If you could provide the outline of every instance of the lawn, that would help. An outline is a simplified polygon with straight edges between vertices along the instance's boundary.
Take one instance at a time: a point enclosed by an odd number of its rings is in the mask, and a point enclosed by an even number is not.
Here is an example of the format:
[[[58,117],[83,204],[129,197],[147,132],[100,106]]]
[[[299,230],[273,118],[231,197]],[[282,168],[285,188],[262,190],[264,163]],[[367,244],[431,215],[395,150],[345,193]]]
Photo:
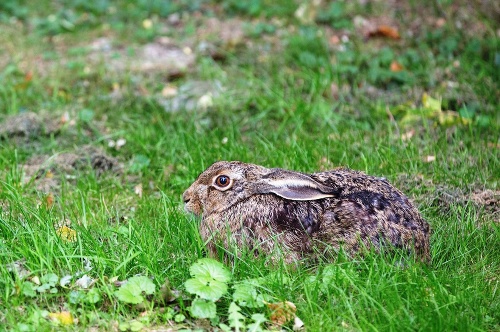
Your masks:
[[[0,276],[0,329],[19,331],[83,330],[124,331],[216,330],[257,331],[272,329],[319,331],[500,331],[500,46],[499,5],[494,1],[338,1],[324,2],[251,0],[247,1],[73,0],[47,1],[2,0],[0,4]],[[432,227],[431,246],[432,262],[428,264],[370,254],[360,260],[339,256],[335,261],[270,264],[265,258],[244,253],[230,262],[209,260],[198,231],[198,219],[184,213],[181,195],[204,169],[217,160],[236,160],[312,173],[343,166],[386,178],[410,197]]]

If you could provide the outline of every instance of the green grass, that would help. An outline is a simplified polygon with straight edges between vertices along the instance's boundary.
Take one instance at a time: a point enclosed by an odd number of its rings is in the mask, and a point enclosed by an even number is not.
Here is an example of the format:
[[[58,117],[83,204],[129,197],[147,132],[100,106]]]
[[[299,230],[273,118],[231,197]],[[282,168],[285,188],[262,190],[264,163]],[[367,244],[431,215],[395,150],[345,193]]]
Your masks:
[[[500,158],[499,51],[498,27],[484,8],[479,12],[463,6],[469,16],[462,16],[448,0],[422,6],[411,3],[395,9],[380,3],[364,7],[345,0],[323,10],[317,22],[305,26],[294,17],[295,7],[288,2],[250,1],[245,6],[236,1],[116,2],[49,1],[32,3],[14,0],[0,3],[0,43],[5,46],[0,53],[0,123],[27,110],[41,115],[45,122],[67,113],[72,121],[51,135],[0,138],[0,327],[15,331],[132,329],[124,323],[138,321],[150,329],[172,326],[194,330],[218,323],[194,319],[187,310],[193,297],[185,292],[184,282],[190,278],[189,267],[206,253],[194,218],[183,213],[181,194],[206,167],[216,160],[237,160],[307,172],[344,166],[387,178],[411,197],[432,226],[432,264],[405,263],[369,254],[362,262],[342,259],[313,266],[265,265],[265,258],[242,257],[228,265],[234,282],[263,277],[262,292],[273,302],[292,301],[308,331],[348,330],[496,331],[500,329],[500,241],[499,212]],[[91,62],[91,42],[104,36],[125,50],[155,41],[157,37],[170,37],[177,45],[196,48],[193,29],[202,28],[210,16],[241,19],[244,38],[236,45],[219,40],[223,61],[202,54],[182,78],[169,78],[161,72],[147,74],[124,70],[114,72],[106,61]],[[90,167],[55,169],[27,182],[23,166],[39,155],[53,156],[80,151],[89,144],[118,159],[123,169],[96,174]],[[116,297],[114,279],[125,280],[137,274],[151,277],[158,290],[166,278],[180,295],[173,303],[151,303],[147,310],[122,302]],[[158,99],[165,84],[177,87],[193,81],[217,82],[224,87],[208,109],[165,111]],[[388,16],[399,29],[402,39],[364,38],[352,23],[357,14],[366,18]],[[37,292],[31,297],[23,286],[50,273],[75,276],[68,287],[56,286],[55,294]],[[74,301],[75,291],[88,292],[73,284],[84,272],[92,278],[100,299],[96,302]],[[422,104],[423,93],[441,101],[442,110],[455,112],[450,123],[439,119],[441,113]],[[49,313],[69,311],[79,322],[64,327],[46,318]],[[219,322],[227,323],[232,290],[217,302]],[[425,20],[410,37],[411,21],[418,17],[445,18],[444,26],[437,28]],[[76,232],[76,242],[65,241],[56,232],[64,221]],[[9,269],[10,263],[22,260],[30,274],[21,278]],[[328,33],[350,36],[341,49],[329,42]],[[182,27],[172,28],[165,23],[169,14],[181,12]],[[265,308],[246,308],[241,312],[249,318],[253,313],[270,314]],[[118,150],[107,144],[124,137],[127,143]],[[58,182],[44,192],[39,185],[51,178]],[[404,66],[402,73],[389,70],[393,60]],[[150,31],[143,26],[144,19],[152,19],[155,27]],[[490,191],[489,202],[474,198]],[[122,97],[109,96],[118,86]],[[413,136],[405,141],[400,136],[413,131]],[[436,156],[435,162],[425,162],[426,156]],[[134,191],[142,184],[142,197]],[[456,28],[459,18],[464,28]]]

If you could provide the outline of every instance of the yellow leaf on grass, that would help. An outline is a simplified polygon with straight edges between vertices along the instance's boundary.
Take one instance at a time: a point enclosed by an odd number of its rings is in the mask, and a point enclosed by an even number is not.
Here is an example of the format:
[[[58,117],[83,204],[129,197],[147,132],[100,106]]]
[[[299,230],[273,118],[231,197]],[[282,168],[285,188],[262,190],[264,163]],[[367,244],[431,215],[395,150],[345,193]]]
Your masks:
[[[76,231],[64,225],[65,226],[62,226],[56,230],[56,234],[63,240],[68,242],[72,242],[76,241]]]
[[[48,316],[50,320],[56,321],[63,325],[69,325],[74,324],[74,320],[70,312],[64,311],[63,312],[53,313],[49,313]]]
[[[459,113],[452,111],[444,111],[439,114],[438,120],[440,125],[447,126],[451,126],[459,124],[464,124],[464,125],[468,124],[472,121],[471,120],[466,118],[462,118],[459,114]]]
[[[281,326],[294,319],[296,310],[295,304],[289,301],[284,302],[272,303],[265,302],[266,305],[271,311],[270,319],[273,324],[277,326]]]
[[[431,97],[426,93],[424,93],[422,97],[422,103],[423,107],[431,110],[436,113],[441,112],[442,108],[441,107],[441,99],[436,99]]]

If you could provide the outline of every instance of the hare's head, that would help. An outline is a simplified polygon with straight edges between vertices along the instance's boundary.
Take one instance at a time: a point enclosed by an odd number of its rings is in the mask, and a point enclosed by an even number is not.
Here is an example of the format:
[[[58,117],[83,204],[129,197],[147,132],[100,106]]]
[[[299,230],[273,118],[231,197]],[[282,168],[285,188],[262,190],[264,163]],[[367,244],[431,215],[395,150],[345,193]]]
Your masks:
[[[289,200],[311,200],[332,197],[331,188],[321,184],[305,174],[279,169],[271,169],[252,164],[248,164],[237,161],[219,161],[207,168],[183,194],[186,211],[194,213],[195,215],[208,214],[225,210],[255,195],[268,194],[273,194]]]

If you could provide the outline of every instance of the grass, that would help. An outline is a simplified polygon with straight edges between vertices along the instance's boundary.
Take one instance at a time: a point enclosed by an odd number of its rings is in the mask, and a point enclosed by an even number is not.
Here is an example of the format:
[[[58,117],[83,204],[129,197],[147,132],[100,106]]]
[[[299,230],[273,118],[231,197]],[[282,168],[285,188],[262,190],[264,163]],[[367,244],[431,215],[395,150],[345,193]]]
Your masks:
[[[467,330],[494,331],[500,329],[499,275],[500,271],[500,229],[498,225],[499,159],[498,26],[485,9],[477,10],[442,0],[423,7],[410,2],[394,9],[380,3],[364,6],[347,1],[323,8],[317,22],[301,23],[289,2],[249,1],[247,6],[235,1],[117,2],[101,1],[94,4],[75,1],[28,3],[12,0],[1,3],[0,70],[0,124],[27,110],[39,114],[45,124],[66,114],[69,119],[56,131],[29,137],[11,133],[0,141],[0,327],[14,331],[135,329],[129,322],[140,322],[142,328],[208,329],[219,324],[191,317],[188,307],[192,298],[183,288],[191,265],[206,254],[197,229],[197,221],[183,213],[181,195],[201,171],[216,160],[238,160],[308,172],[343,166],[386,177],[412,198],[432,227],[432,263],[427,266],[411,263],[404,266],[375,254],[362,261],[344,260],[312,266],[265,265],[265,258],[244,257],[229,267],[235,281],[264,277],[261,291],[274,302],[292,301],[308,331],[351,330]],[[168,37],[178,45],[189,48],[199,56],[187,72],[173,78],[163,73],[113,69],[112,59],[121,58],[148,43],[155,43],[158,37]],[[151,304],[145,309],[117,300],[115,280],[124,280],[136,275],[150,276],[158,289],[167,278],[172,288],[182,293],[173,303]],[[178,88],[201,80],[224,87],[208,107],[167,113],[161,104],[164,86]],[[27,165],[34,165],[33,156],[53,157],[74,153],[84,158],[83,147],[91,145],[116,162],[117,168],[97,174],[84,159],[80,167],[59,161],[30,180]],[[218,57],[201,54],[196,47],[211,16],[231,17],[240,22],[243,36],[232,41],[206,36],[219,52]],[[353,22],[358,14],[367,19],[383,17],[399,29],[401,39],[366,37]],[[74,276],[69,286],[55,286],[55,292],[28,292],[25,284],[49,274]],[[75,300],[76,292],[89,293],[74,284],[84,274],[92,277],[99,301]],[[90,45],[98,38],[107,38],[113,46],[111,58],[94,62]],[[231,291],[217,303],[219,321],[227,323]],[[68,312],[78,321],[68,326],[48,319],[49,313]],[[10,263],[22,260],[30,275],[18,276]],[[76,233],[75,241],[68,241],[60,232],[63,223]],[[441,101],[439,109],[427,106],[422,100],[424,94]],[[169,25],[166,17],[177,12],[181,13],[179,26]],[[243,308],[243,314],[270,313],[264,308]],[[109,145],[122,137],[127,141],[120,149]],[[389,70],[393,61],[403,65],[404,71]],[[347,42],[335,42],[333,36],[348,36]],[[143,22],[150,18],[153,28]]]

